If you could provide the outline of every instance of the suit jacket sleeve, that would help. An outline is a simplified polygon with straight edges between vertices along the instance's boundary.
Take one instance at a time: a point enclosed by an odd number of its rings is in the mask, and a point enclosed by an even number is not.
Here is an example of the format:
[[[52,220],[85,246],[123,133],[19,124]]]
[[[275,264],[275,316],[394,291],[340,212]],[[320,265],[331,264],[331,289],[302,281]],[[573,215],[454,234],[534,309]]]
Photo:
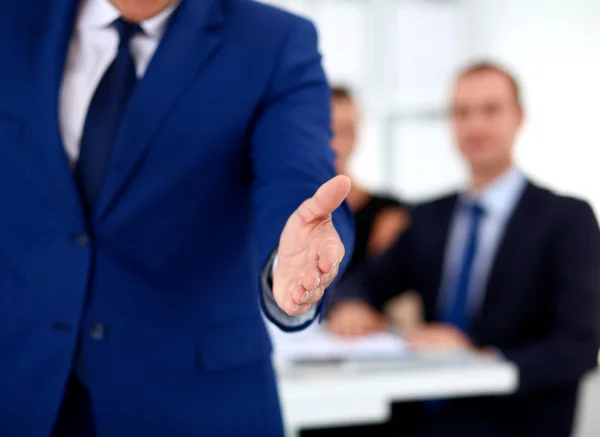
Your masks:
[[[323,183],[335,176],[333,151],[330,147],[330,93],[318,50],[316,29],[309,21],[295,17],[295,23],[281,48],[271,81],[257,116],[251,139],[251,158],[253,177],[254,222],[259,266],[264,267],[278,244],[281,233],[287,220],[303,201],[311,197]],[[346,265],[353,250],[353,229],[351,212],[345,203],[333,213],[333,223],[346,249],[346,255],[340,266],[340,275]],[[297,330],[307,326],[312,320],[301,325],[292,327],[284,325],[274,318],[264,306],[264,300],[260,298],[265,315],[274,323],[284,330]]]
[[[576,202],[563,217],[562,224],[553,242],[550,255],[553,261],[553,280],[555,294],[552,294],[555,321],[552,334],[533,344],[515,348],[501,349],[505,357],[517,365],[520,375],[519,391],[539,390],[567,383],[577,382],[587,371],[596,367],[600,337],[600,232],[591,208],[583,202]]]

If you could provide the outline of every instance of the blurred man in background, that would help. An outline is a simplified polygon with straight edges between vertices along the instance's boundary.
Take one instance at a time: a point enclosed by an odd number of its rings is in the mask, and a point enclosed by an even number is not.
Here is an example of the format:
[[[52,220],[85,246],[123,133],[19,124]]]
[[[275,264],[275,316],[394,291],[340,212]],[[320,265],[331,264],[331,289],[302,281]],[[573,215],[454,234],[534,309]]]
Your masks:
[[[418,290],[423,300],[425,325],[409,334],[407,339],[415,348],[466,351],[505,358],[517,365],[520,374],[518,392],[509,397],[470,399],[398,406],[392,426],[397,435],[440,436],[570,436],[579,382],[585,373],[596,366],[600,334],[598,329],[600,292],[600,230],[590,206],[581,200],[560,196],[534,184],[513,164],[513,144],[523,121],[523,112],[519,89],[515,79],[500,67],[486,63],[470,66],[460,74],[453,91],[452,120],[459,148],[470,169],[470,186],[462,192],[422,204],[414,209],[411,226],[378,262],[362,274],[359,286],[345,287],[341,292],[343,300],[331,307],[328,319],[330,329],[340,334],[351,335],[379,326],[380,310],[386,301],[407,289]]]

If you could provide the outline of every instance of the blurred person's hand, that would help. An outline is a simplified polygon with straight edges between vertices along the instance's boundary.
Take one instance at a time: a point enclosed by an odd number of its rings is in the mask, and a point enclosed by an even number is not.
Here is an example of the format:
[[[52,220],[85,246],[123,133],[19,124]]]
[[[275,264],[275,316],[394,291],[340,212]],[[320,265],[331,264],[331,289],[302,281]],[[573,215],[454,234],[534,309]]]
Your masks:
[[[355,337],[360,336],[364,336],[370,333],[384,331],[386,330],[386,324],[383,316],[364,302],[353,300],[338,303],[331,311],[327,318],[327,328],[332,332],[339,335]]]
[[[481,358],[488,359],[498,359],[503,357],[500,351],[491,347],[480,348],[473,345],[466,335],[452,325],[440,324],[428,324],[413,330],[406,334],[405,338],[409,345],[417,350],[428,351],[447,351],[451,352],[462,351],[472,352],[478,354]]]
[[[466,335],[452,325],[438,324],[428,324],[418,328],[406,334],[406,340],[411,347],[422,350],[437,350],[462,351],[475,350],[475,346],[471,342]]]
[[[405,211],[398,208],[389,208],[380,212],[373,224],[371,234],[369,238],[367,250],[370,256],[376,256],[380,255],[390,248],[396,241],[401,233],[407,229],[410,224],[410,215]]]
[[[332,221],[332,212],[340,206],[350,192],[351,182],[347,176],[337,176],[322,185],[313,197],[303,202],[300,206],[289,218],[281,234],[277,255],[277,263],[273,275],[273,291],[275,300],[281,309],[293,317],[304,314],[323,297],[324,291],[337,276],[340,263],[345,255],[344,247]]]

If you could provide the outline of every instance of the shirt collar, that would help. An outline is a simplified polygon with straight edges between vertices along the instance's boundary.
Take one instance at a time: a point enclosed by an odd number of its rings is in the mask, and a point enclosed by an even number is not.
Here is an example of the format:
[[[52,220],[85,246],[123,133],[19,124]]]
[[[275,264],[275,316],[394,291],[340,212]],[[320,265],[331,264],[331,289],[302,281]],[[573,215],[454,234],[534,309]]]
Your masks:
[[[485,210],[487,214],[502,216],[510,214],[519,199],[522,192],[526,185],[526,178],[517,168],[512,167],[478,192],[471,190],[465,192],[461,197],[461,201],[468,202],[479,202]]]
[[[116,20],[120,17],[120,13],[116,7],[108,0],[83,0],[79,14],[78,29],[99,29],[108,27]],[[164,33],[169,19],[179,4],[178,0],[155,16],[143,21],[140,25],[146,35],[160,37]]]

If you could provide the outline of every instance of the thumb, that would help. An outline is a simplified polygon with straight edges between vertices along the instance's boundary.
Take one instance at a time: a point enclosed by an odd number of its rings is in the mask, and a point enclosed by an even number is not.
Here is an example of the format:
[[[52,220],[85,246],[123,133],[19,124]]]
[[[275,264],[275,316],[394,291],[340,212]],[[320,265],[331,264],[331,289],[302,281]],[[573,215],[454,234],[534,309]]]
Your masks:
[[[339,175],[331,179],[320,187],[312,198],[308,199],[301,205],[297,211],[299,216],[303,223],[309,223],[319,219],[324,218],[338,208],[348,195],[351,187],[351,183],[348,177],[343,175]]]

